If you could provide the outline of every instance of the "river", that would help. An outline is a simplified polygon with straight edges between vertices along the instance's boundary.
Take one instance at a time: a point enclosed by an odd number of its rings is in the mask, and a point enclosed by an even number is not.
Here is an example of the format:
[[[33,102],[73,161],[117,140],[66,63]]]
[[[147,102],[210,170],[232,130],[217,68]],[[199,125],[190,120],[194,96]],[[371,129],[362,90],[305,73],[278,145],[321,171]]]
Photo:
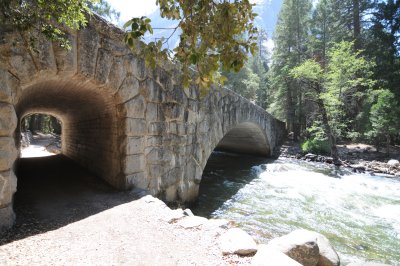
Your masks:
[[[348,170],[320,164],[287,159],[268,160],[247,156],[222,153],[213,153],[208,162],[201,182],[199,199],[193,211],[197,215],[213,218],[223,218],[235,221],[237,225],[247,231],[260,243],[267,243],[270,239],[283,235],[300,228],[316,231],[328,237],[341,258],[342,265],[352,262],[371,261],[380,262],[400,266],[400,179],[364,174],[354,174]]]

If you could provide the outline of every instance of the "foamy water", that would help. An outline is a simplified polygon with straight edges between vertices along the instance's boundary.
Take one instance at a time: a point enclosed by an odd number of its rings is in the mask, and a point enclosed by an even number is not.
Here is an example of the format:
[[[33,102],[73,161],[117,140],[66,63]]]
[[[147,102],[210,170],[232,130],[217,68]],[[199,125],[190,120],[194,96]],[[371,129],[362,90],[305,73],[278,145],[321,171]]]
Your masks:
[[[361,174],[354,174],[348,171],[333,168],[328,168],[324,165],[303,163],[287,160],[278,160],[265,164],[260,164],[238,172],[238,176],[233,177],[230,172],[224,177],[224,170],[216,170],[216,165],[209,173],[205,173],[207,179],[212,180],[218,172],[217,179],[226,178],[224,182],[216,183],[220,190],[228,190],[234,186],[237,190],[216,209],[209,213],[209,217],[232,219],[261,242],[266,242],[270,239],[290,232],[299,228],[303,228],[320,232],[329,238],[339,254],[343,262],[374,261],[386,263],[393,265],[400,265],[400,180],[391,178]],[[219,195],[214,188],[210,190],[218,200]],[[211,194],[204,197],[210,202],[213,196]],[[207,188],[203,188],[201,192],[207,194]],[[206,186],[213,186],[212,182],[208,181]]]

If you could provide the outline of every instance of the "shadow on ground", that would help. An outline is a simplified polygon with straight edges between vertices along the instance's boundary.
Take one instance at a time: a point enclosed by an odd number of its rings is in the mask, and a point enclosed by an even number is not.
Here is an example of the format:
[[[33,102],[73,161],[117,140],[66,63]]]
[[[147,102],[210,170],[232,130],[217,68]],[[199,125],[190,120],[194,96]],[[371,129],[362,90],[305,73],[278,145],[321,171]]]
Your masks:
[[[18,188],[14,198],[14,210],[16,214],[16,222],[14,227],[0,235],[0,245],[31,236],[53,230],[124,203],[126,203],[139,198],[145,194],[143,191],[118,191],[77,164],[70,159],[62,155],[34,158],[24,158],[19,160],[17,170],[18,184]]]

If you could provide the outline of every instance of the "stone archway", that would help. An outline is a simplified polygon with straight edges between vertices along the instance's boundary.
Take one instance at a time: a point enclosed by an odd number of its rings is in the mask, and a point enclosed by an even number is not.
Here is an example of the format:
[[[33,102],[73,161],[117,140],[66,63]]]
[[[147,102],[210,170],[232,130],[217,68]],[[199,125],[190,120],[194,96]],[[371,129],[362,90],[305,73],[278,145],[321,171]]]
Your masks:
[[[125,188],[125,180],[121,174],[121,154],[118,143],[120,139],[121,132],[119,131],[118,120],[119,115],[112,96],[104,91],[101,91],[95,86],[89,82],[81,83],[79,79],[71,80],[54,79],[52,80],[41,81],[22,90],[21,94],[15,106],[17,116],[19,123],[25,115],[32,113],[45,113],[50,114],[59,118],[63,124],[62,141],[62,153],[93,173],[102,178],[115,187],[120,188]],[[19,143],[19,133],[17,129],[16,134],[16,143]]]
[[[258,125],[250,122],[245,122],[240,124],[233,127],[220,141],[217,145],[214,150],[253,155],[267,157],[271,156],[271,151],[269,142],[266,135]]]

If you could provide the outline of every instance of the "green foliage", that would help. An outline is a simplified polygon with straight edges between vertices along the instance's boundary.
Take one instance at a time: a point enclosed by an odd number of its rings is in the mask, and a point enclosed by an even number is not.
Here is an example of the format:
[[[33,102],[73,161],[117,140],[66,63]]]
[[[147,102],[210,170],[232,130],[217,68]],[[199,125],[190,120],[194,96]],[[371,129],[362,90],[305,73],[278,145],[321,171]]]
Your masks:
[[[155,2],[160,6],[161,17],[168,19],[180,21],[172,33],[173,35],[178,28],[181,30],[179,45],[173,51],[173,58],[181,64],[183,86],[187,86],[193,82],[205,88],[221,80],[219,73],[220,67],[224,70],[238,72],[244,65],[249,53],[254,54],[257,50],[257,30],[252,22],[256,15],[252,10],[252,4],[247,0],[230,2],[230,1],[196,0],[187,1],[181,0],[159,0]],[[125,41],[131,48],[136,49],[132,39],[141,39],[146,32],[152,33],[149,20],[144,17],[131,19],[124,26],[129,29],[126,33]],[[146,63],[153,67],[161,61],[166,59],[172,52],[162,48],[169,38],[150,43],[145,47]],[[195,73],[191,72],[191,67],[195,68]]]
[[[87,0],[83,1],[79,0],[52,0],[48,1],[42,0],[23,1],[15,0],[2,0],[0,4],[0,21],[3,26],[10,26],[22,32],[31,31],[37,31],[42,33],[50,40],[59,42],[62,47],[70,48],[70,45],[64,34],[63,27],[67,27],[73,29],[78,29],[87,23],[86,15],[89,11],[88,3],[97,1],[93,0]],[[30,39],[31,45],[34,41],[34,39]]]
[[[289,74],[292,69],[303,62],[307,57],[307,41],[310,24],[312,4],[310,0],[284,0],[279,15],[274,36],[275,45],[274,52],[272,56],[272,64],[271,68],[272,74],[271,82],[274,89],[272,97],[275,104],[270,105],[269,110],[276,116],[285,120],[289,131],[295,132],[295,137],[297,136],[300,129],[297,125],[304,124],[300,121],[303,119],[303,96],[299,90],[298,82]]]
[[[345,107],[348,102],[366,97],[366,94],[356,90],[360,86],[370,88],[376,83],[371,79],[372,73],[371,71],[373,64],[362,57],[360,51],[354,51],[353,47],[353,43],[344,41],[334,45],[327,53],[327,63],[326,70],[323,70],[319,63],[313,60],[307,60],[302,64],[291,71],[291,75],[300,80],[306,84],[307,92],[304,94],[315,101],[321,99],[328,118],[329,124],[335,137],[343,136],[350,121],[345,118]]]
[[[321,140],[321,139],[316,138],[312,138],[307,140],[301,144],[301,148],[303,152],[307,153],[324,154],[329,154],[330,152],[330,145],[328,140],[326,139]]]
[[[114,20],[118,21],[120,17],[120,12],[119,12],[112,8],[110,4],[105,0],[97,0],[96,2],[94,1],[89,1],[87,2],[88,8],[96,13],[101,16],[109,20]]]
[[[377,141],[388,138],[393,135],[397,134],[400,130],[400,124],[399,119],[400,109],[399,102],[396,98],[394,94],[390,91],[386,89],[379,89],[371,92],[370,97],[371,102],[373,103],[371,108],[370,113],[371,130],[367,134],[368,137]]]

